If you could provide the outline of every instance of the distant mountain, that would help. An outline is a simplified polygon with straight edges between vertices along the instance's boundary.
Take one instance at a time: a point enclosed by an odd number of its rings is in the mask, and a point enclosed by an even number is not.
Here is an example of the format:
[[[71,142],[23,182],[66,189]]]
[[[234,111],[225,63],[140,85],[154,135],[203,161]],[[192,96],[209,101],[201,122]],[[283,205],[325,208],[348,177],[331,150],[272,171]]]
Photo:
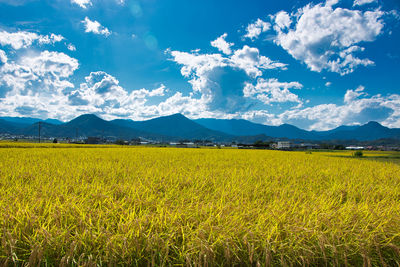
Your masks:
[[[320,133],[323,139],[327,139],[330,140],[334,139],[341,140],[362,140],[360,141],[374,140],[388,138],[400,139],[400,129],[393,129],[383,126],[377,122],[372,121],[368,123],[361,126],[350,126],[350,128],[343,128],[343,126],[329,131],[321,132]]]
[[[15,123],[14,123],[1,119],[0,120],[0,133],[7,133],[12,134],[18,131],[21,127],[25,126],[26,125],[22,125]]]
[[[265,135],[271,137],[279,138],[300,139],[314,139],[315,135],[311,132],[304,130],[298,128],[292,125],[285,124],[278,126],[269,126],[261,124],[254,123],[246,120],[240,119],[233,119],[229,120],[219,119],[198,119],[194,121],[201,125],[210,129],[226,133],[237,136],[244,136]]]
[[[85,136],[110,137],[126,139],[142,138],[160,141],[176,141],[184,139],[193,140],[207,140],[221,142],[234,142],[252,143],[258,140],[267,141],[281,139],[320,141],[334,140],[339,141],[347,140],[368,141],[381,139],[400,140],[400,129],[390,129],[376,122],[372,122],[359,126],[341,126],[328,131],[307,131],[288,124],[277,126],[271,126],[259,124],[244,120],[204,119],[191,120],[180,114],[176,114],[143,121],[121,120],[106,121],[92,114],[85,114],[65,123],[55,120],[43,121],[39,119],[6,117],[0,118],[0,133],[4,133],[31,136],[38,136],[39,122],[41,126],[41,136],[46,137],[68,137],[72,138]]]
[[[64,122],[61,121],[56,119],[47,119],[42,122],[44,122],[49,123],[55,125],[60,125],[64,123]]]
[[[173,137],[177,137],[182,139],[199,140],[227,141],[233,138],[230,134],[217,131],[211,130],[189,119],[181,114],[173,114],[175,115],[166,116],[144,121],[120,120],[114,120],[110,122],[120,126],[127,127],[138,130],[142,131],[155,133],[161,135]]]
[[[59,125],[64,123],[60,121],[55,119],[48,119],[44,120],[35,118],[27,117],[0,117],[0,119],[13,123],[16,123],[25,127],[41,121],[42,122],[50,123],[55,125]]]
[[[82,115],[66,123],[59,125],[55,125],[43,122],[41,125],[41,135],[47,137],[67,137],[74,138],[77,136],[90,136],[107,137],[112,136],[116,138],[130,139],[139,137],[154,138],[163,138],[155,134],[143,132],[129,128],[116,125],[91,114]],[[27,135],[37,135],[38,133],[39,122],[21,130],[22,134]]]
[[[228,133],[237,136],[242,136],[244,135],[251,136],[263,134],[267,136],[278,138],[298,139],[309,140],[375,140],[385,138],[391,138],[400,139],[400,129],[391,129],[383,126],[376,122],[370,122],[361,126],[341,126],[328,131],[307,131],[288,124],[284,124],[279,126],[270,126],[254,123],[244,120],[230,119],[232,120],[216,119],[198,119],[194,121],[210,129]]]
[[[18,134],[21,134],[27,136],[38,136],[39,128],[39,123],[41,123],[40,128],[41,126],[41,136],[44,137],[68,137],[71,135],[64,135],[63,136],[64,132],[60,131],[58,125],[54,125],[49,123],[41,122],[36,122],[22,129],[19,129]]]

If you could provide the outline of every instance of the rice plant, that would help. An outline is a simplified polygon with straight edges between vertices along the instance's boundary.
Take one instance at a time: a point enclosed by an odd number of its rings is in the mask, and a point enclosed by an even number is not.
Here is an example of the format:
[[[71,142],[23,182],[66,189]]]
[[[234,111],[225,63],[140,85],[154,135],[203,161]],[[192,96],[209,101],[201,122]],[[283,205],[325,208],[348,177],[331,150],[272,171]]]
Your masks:
[[[322,153],[287,152],[258,150],[151,148],[137,147],[78,147],[49,144],[50,145],[13,147],[4,145],[0,150],[0,264],[11,265],[137,265],[186,265],[193,266],[254,265],[258,266],[293,265],[358,265],[394,266],[400,264],[400,166],[392,163],[371,161],[349,157],[332,157]]]

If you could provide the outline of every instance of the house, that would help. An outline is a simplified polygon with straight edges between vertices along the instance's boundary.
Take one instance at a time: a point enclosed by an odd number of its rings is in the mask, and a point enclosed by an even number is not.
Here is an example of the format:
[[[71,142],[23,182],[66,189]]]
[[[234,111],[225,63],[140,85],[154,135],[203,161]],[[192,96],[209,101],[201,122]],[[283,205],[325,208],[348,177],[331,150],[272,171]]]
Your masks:
[[[277,144],[277,149],[290,149],[291,147],[291,143],[288,141],[279,141]]]

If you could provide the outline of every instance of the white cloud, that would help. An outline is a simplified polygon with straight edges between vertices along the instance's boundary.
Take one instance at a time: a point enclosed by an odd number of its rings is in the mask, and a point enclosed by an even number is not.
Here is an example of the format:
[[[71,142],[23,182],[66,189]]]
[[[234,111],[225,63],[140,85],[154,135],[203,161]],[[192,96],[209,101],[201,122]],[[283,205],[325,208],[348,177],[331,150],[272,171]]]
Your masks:
[[[266,57],[259,54],[259,50],[245,45],[242,49],[235,50],[233,55],[229,57],[225,57],[220,54],[200,54],[196,52],[191,53],[176,51],[166,51],[172,56],[172,60],[183,66],[181,70],[182,75],[188,78],[193,78],[190,83],[202,84],[207,75],[215,69],[227,67],[235,68],[246,72],[246,74],[254,78],[262,75],[262,71],[268,69],[286,69],[286,64],[274,61]],[[200,86],[194,86],[195,91],[202,91]]]
[[[172,56],[172,60],[181,65],[182,65],[181,72],[184,77],[188,78],[194,92],[200,94],[200,98],[207,107],[207,111],[217,112],[219,114],[224,113],[225,115],[249,109],[251,105],[250,100],[250,96],[245,95],[244,91],[245,87],[252,83],[258,77],[262,76],[265,70],[278,69],[286,69],[286,64],[274,61],[260,54],[257,48],[250,47],[245,45],[243,48],[235,50],[229,57],[221,54],[201,54],[197,51],[191,53],[166,50]],[[258,97],[252,97],[253,101],[257,99],[265,103],[268,101],[262,97],[261,93]]]
[[[260,34],[269,30],[271,26],[271,24],[260,19],[257,19],[257,21],[248,25],[246,29],[246,34],[243,36],[246,38],[254,39],[258,38]]]
[[[302,106],[302,102],[296,94],[292,93],[289,89],[301,89],[303,86],[298,82],[289,82],[291,83],[283,82],[279,82],[277,79],[273,78],[267,80],[260,77],[257,81],[256,85],[248,83],[244,89],[244,96],[248,97],[252,97],[256,98],[266,104],[277,103],[291,102],[295,102]]]
[[[227,33],[225,33],[219,37],[215,40],[211,42],[211,46],[215,47],[219,50],[225,54],[230,55],[232,52],[231,48],[234,44],[235,43],[230,43],[225,40],[226,36],[227,38]]]
[[[4,98],[0,98],[0,113],[4,115],[7,114],[11,116],[26,115],[32,116],[47,117],[51,114],[54,117],[62,118],[70,114],[71,112],[67,103],[68,99],[64,93],[75,86],[68,80],[79,66],[79,64],[77,60],[68,56],[64,53],[44,51],[38,54],[26,54],[19,57],[17,61],[9,60],[0,67],[0,85],[7,89]]]
[[[235,51],[231,58],[231,62],[232,66],[235,66],[245,70],[248,75],[253,77],[257,77],[262,75],[262,70],[271,69],[286,69],[286,64],[281,63],[273,61],[265,56],[260,55],[258,48],[253,48],[246,45],[241,49]]]
[[[381,33],[384,26],[382,18],[385,13],[379,10],[369,11],[350,10],[345,8],[335,8],[331,7],[338,2],[332,1],[325,4],[314,5],[310,4],[300,9],[294,14],[289,14],[283,11],[277,13],[274,17],[274,30],[278,33],[274,41],[283,48],[296,59],[305,63],[311,70],[319,72],[325,69],[343,75],[353,72],[358,66],[363,66],[374,65],[373,61],[366,59],[360,59],[356,55],[363,51],[363,47],[358,46],[359,43],[374,41]]]
[[[76,49],[75,45],[71,44],[68,44],[67,49],[71,51],[76,51]]]
[[[153,116],[159,113],[159,109],[152,105],[146,105],[149,98],[159,96],[164,96],[166,89],[165,85],[162,84],[160,87],[153,90],[141,89],[129,92],[119,85],[119,81],[111,75],[102,71],[98,71],[96,72],[91,72],[89,76],[85,77],[85,83],[82,83],[78,89],[71,92],[68,96],[69,100],[69,104],[82,111],[89,112],[93,112],[113,118],[121,116],[124,117],[128,117],[143,118],[147,116]]]
[[[79,5],[81,8],[85,9],[89,6],[92,6],[92,4],[91,0],[71,0],[71,3]]]
[[[7,63],[8,59],[7,55],[6,55],[5,51],[4,51],[0,49],[0,62],[5,63]]]
[[[39,36],[39,40],[38,38],[39,44],[56,44],[54,43],[59,42],[65,39],[62,35],[57,35],[52,33],[49,37],[49,35],[42,36]]]
[[[347,90],[345,95],[344,98],[344,102],[346,103],[350,103],[354,100],[363,95],[365,95],[365,93],[363,92],[365,88],[364,86],[359,86],[357,89],[353,90]]]
[[[62,35],[51,34],[49,35],[40,35],[36,33],[28,32],[24,31],[20,31],[12,33],[4,31],[0,31],[0,45],[5,46],[9,45],[16,50],[23,48],[27,48],[31,46],[36,41],[40,44],[54,44],[61,41],[65,39]]]
[[[284,123],[293,123],[295,124],[299,122],[306,123],[303,127],[312,130],[328,130],[343,125],[348,125],[363,124],[373,120],[377,121],[388,127],[396,128],[400,128],[400,95],[394,94],[386,96],[379,95],[369,96],[364,92],[364,88],[360,87],[355,90],[348,90],[345,95],[343,105],[337,104],[323,104],[310,107],[288,110],[280,114],[270,117],[270,122],[277,125]]]
[[[359,6],[372,3],[377,3],[377,0],[355,0],[353,4],[353,6]]]
[[[327,87],[329,87],[333,84],[332,83],[328,81],[328,82],[325,83],[326,88]]]
[[[111,33],[108,28],[107,28],[103,26],[97,21],[91,21],[88,17],[84,17],[86,18],[81,22],[83,23],[85,28],[85,32],[89,33],[91,32],[95,34],[100,34],[105,36],[108,37]]]
[[[85,82],[80,84],[78,88],[74,90],[74,85],[69,80],[78,66],[78,61],[62,53],[45,51],[38,54],[21,56],[18,61],[7,62],[0,67],[0,85],[8,89],[4,97],[0,99],[0,115],[15,116],[25,115],[45,118],[49,117],[64,120],[68,120],[85,113],[95,113],[109,119],[121,117],[139,119],[172,114],[178,108],[188,108],[195,103],[192,98],[176,95],[167,99],[156,105],[148,105],[147,100],[153,97],[163,97],[168,90],[163,84],[153,90],[141,89],[129,92],[122,87],[117,79],[103,71],[93,72],[85,78]],[[181,107],[174,107],[178,102]]]
[[[70,77],[79,66],[79,64],[77,60],[63,53],[44,51],[39,54],[22,56],[17,62],[13,61],[9,61],[0,67],[0,84],[9,88],[11,94],[36,94],[42,92],[50,93],[56,91],[60,92],[68,87],[74,87],[71,83],[64,79]]]
[[[42,51],[38,56],[28,57],[24,57],[20,59],[19,64],[29,67],[36,75],[41,76],[49,73],[50,74],[59,77],[68,77],[72,75],[76,69],[78,69],[79,64],[77,60],[63,53],[57,52]]]
[[[289,28],[292,22],[291,18],[288,13],[284,11],[280,11],[275,15],[275,19],[274,21],[278,29],[282,29]]]

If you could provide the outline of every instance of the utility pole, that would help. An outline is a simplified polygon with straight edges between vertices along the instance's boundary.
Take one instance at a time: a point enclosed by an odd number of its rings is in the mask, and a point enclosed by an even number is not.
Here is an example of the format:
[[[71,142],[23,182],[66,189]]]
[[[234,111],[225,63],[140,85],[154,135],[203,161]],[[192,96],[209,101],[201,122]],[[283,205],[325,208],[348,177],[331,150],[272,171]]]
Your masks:
[[[43,122],[39,122],[38,125],[38,130],[39,144],[41,141],[41,123]]]
[[[78,142],[78,128],[76,128],[76,142]]]

